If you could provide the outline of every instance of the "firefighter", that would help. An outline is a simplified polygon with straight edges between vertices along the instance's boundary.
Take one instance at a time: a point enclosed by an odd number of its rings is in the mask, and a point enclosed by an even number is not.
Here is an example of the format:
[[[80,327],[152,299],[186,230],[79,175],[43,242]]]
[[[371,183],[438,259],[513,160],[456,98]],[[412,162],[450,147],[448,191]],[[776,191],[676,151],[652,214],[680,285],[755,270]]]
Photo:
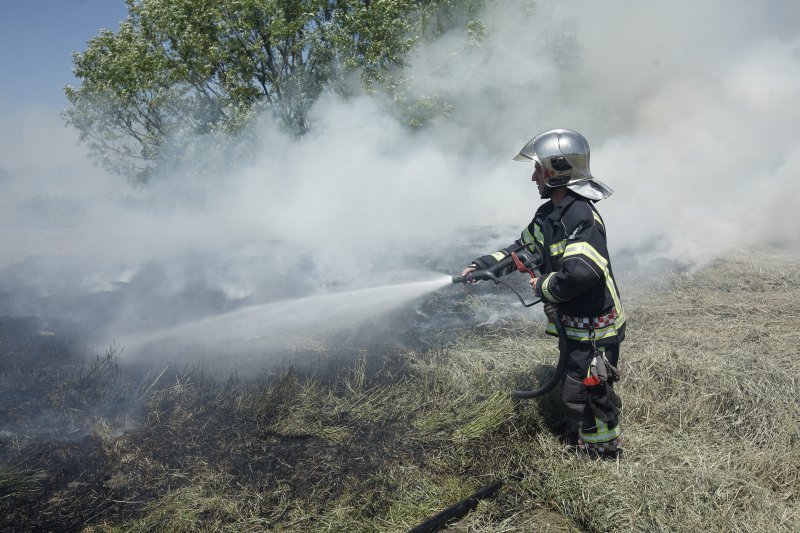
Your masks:
[[[557,312],[565,328],[569,353],[563,387],[563,400],[570,416],[578,430],[578,448],[594,456],[617,456],[621,450],[620,401],[612,386],[618,378],[619,345],[624,338],[625,316],[612,270],[606,242],[606,227],[594,204],[612,194],[613,190],[595,178],[589,168],[590,152],[588,142],[580,133],[565,129],[554,129],[539,134],[525,145],[514,160],[534,163],[532,179],[537,185],[540,196],[547,201],[538,208],[533,219],[515,243],[506,248],[474,260],[460,275],[465,276],[474,270],[490,268],[520,246],[526,245],[543,258],[543,266],[538,278],[530,280],[534,291],[543,300],[548,321],[547,333],[557,335],[552,318]]]

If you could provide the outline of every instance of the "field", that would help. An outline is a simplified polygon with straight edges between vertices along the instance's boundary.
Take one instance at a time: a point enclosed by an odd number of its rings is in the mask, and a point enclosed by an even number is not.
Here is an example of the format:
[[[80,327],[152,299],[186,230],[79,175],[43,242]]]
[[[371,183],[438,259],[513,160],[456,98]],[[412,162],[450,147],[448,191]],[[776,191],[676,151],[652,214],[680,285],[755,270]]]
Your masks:
[[[513,318],[471,329],[457,339],[425,350],[357,354],[334,374],[286,369],[268,380],[213,380],[195,371],[144,372],[125,366],[116,345],[86,363],[68,341],[28,320],[3,320],[0,336],[0,529],[12,531],[39,529],[102,531],[404,531],[498,478],[507,481],[497,494],[450,528],[459,531],[795,531],[800,520],[800,348],[800,261],[760,252],[757,259],[739,256],[687,273],[673,273],[647,284],[623,285],[630,323],[621,356],[622,380],[617,387],[624,403],[625,456],[619,460],[592,460],[576,453],[562,419],[558,389],[542,400],[514,403],[507,392],[537,383],[554,362],[555,340],[544,335],[540,322]]]

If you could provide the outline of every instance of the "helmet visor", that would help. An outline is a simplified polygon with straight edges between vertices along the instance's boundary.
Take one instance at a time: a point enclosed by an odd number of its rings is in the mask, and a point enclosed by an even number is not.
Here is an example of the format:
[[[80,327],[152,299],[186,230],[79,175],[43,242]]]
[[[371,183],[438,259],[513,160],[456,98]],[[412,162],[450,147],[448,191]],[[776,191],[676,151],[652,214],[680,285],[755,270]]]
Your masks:
[[[517,156],[514,157],[513,160],[518,161],[525,162],[527,161],[538,160],[536,152],[533,147],[536,137],[527,142],[525,146],[521,149]]]

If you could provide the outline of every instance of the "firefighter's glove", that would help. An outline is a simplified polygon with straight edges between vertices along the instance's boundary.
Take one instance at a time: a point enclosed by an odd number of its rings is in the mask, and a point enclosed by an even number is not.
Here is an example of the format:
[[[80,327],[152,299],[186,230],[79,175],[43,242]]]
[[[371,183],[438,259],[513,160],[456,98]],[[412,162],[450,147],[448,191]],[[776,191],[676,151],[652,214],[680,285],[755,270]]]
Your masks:
[[[477,270],[478,270],[478,268],[477,264],[473,262],[468,266],[461,272],[460,277],[464,278],[465,277],[469,274]],[[465,283],[471,285],[476,283],[476,280],[470,280]]]
[[[560,314],[556,305],[548,303],[545,303],[543,307],[544,312],[550,322],[555,322],[555,318]]]

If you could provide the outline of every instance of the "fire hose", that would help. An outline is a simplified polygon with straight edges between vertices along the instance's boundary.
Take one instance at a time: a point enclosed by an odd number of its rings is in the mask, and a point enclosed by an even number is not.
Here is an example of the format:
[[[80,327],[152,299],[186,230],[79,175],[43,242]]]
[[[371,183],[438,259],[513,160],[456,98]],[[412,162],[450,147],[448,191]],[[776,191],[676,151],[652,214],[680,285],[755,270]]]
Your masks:
[[[445,528],[449,525],[463,517],[476,507],[481,500],[492,497],[505,483],[503,480],[498,480],[481,488],[477,491],[467,498],[447,508],[410,530],[409,533],[432,533]],[[521,471],[510,476],[513,481],[519,481],[525,476]]]
[[[468,284],[479,281],[493,281],[497,284],[502,284],[514,292],[524,307],[529,307],[542,302],[540,298],[527,303],[523,296],[512,286],[499,277],[505,271],[515,267],[518,271],[530,275],[531,279],[535,279],[543,264],[540,256],[529,251],[523,245],[488,269],[476,270],[462,276],[453,276],[452,282]],[[556,312],[552,318],[559,338],[559,358],[555,370],[548,380],[537,388],[532,390],[513,390],[511,394],[514,399],[530,399],[542,396],[551,391],[562,378],[565,372],[567,359],[569,354],[568,350],[566,332],[559,316]]]

